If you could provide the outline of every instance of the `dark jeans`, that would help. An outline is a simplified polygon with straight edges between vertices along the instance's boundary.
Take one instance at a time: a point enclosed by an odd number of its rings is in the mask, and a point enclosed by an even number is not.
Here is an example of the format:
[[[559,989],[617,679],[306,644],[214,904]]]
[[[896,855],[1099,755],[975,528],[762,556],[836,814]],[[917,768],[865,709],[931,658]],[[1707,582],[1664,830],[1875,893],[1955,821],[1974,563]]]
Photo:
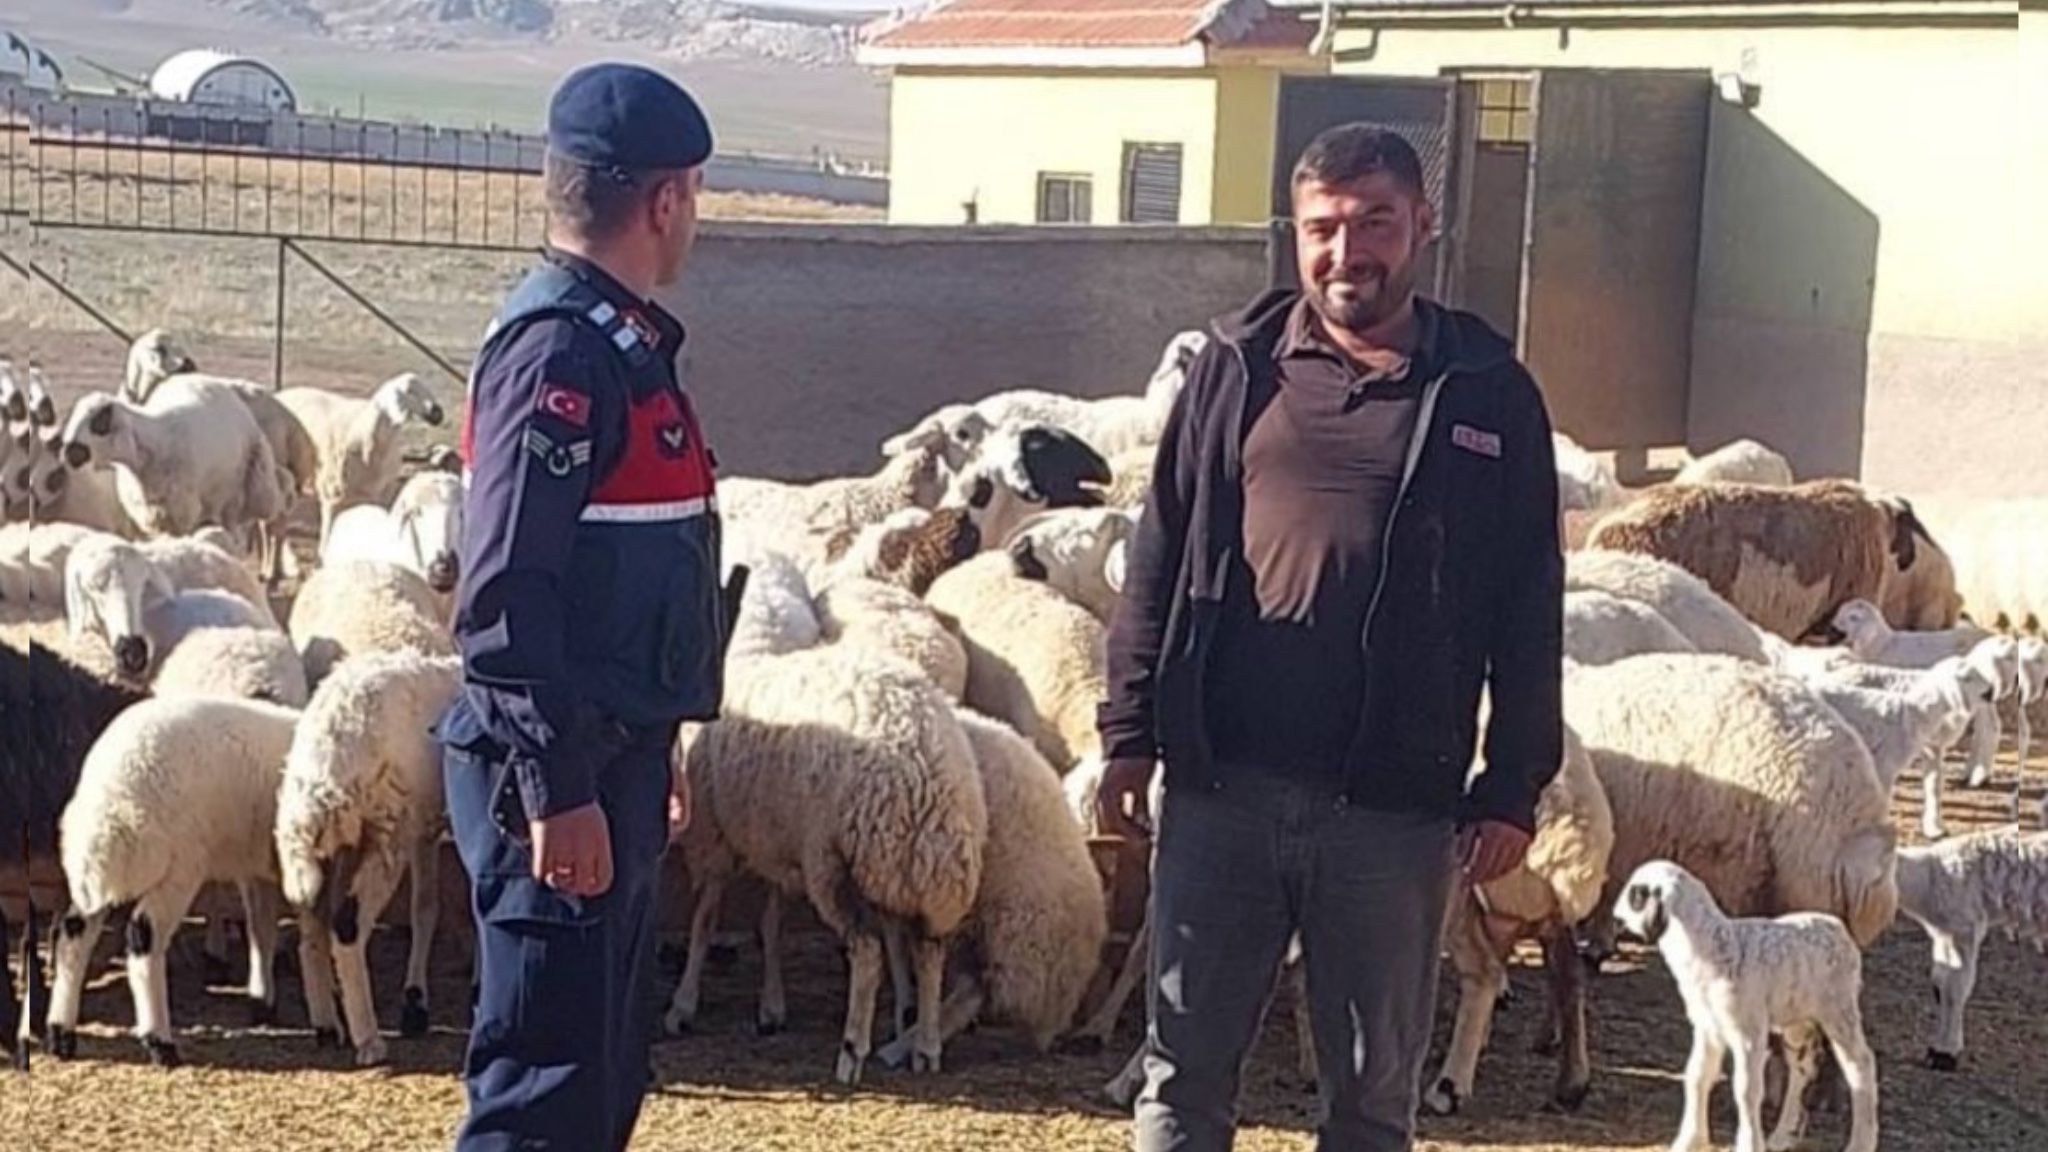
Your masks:
[[[666,801],[670,777],[665,746],[630,749],[602,770],[599,799],[610,826],[614,881],[607,893],[588,899],[562,894],[533,879],[519,794],[503,766],[456,748],[444,748],[444,777],[454,838],[472,883],[479,989],[464,1071],[470,1110],[455,1145],[462,1152],[544,1149],[611,1152],[627,1147],[647,1085],[653,1014],[650,999],[656,968],[653,930],[660,857],[667,843]],[[518,835],[507,834],[493,818],[494,809]]]
[[[1233,1145],[1241,1071],[1290,939],[1300,932],[1324,1114],[1316,1143],[1320,1152],[1404,1152],[1409,1149],[1435,1004],[1440,931],[1455,866],[1454,827],[1448,819],[1366,810],[1291,777],[1244,770],[1219,791],[1167,791],[1158,827],[1152,894],[1154,933],[1144,1085],[1135,1109],[1138,1152],[1221,1152]]]

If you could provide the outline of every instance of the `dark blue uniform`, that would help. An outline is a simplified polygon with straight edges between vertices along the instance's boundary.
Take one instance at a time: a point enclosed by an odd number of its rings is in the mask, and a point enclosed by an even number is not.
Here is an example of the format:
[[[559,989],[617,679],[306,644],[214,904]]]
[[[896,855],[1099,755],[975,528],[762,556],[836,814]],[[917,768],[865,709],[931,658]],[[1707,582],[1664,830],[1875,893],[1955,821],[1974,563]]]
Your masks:
[[[666,836],[669,753],[679,722],[716,715],[725,642],[712,458],[673,365],[685,333],[676,320],[582,259],[552,251],[507,300],[475,361],[462,447],[467,485],[463,577],[454,629],[465,671],[463,688],[439,725],[450,823],[473,888],[478,942],[479,997],[465,1066],[470,1111],[457,1142],[460,1149],[623,1149],[634,1127],[648,1078],[656,882]],[[585,900],[534,879],[528,824],[596,801],[609,819],[614,880],[608,892]]]

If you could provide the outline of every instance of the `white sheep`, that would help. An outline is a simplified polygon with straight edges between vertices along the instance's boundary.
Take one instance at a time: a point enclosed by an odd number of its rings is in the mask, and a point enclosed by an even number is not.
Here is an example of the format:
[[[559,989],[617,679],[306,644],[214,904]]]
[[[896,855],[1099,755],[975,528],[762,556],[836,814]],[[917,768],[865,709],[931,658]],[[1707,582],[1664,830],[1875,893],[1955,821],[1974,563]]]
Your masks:
[[[275,456],[252,415],[233,389],[191,377],[174,377],[159,384],[147,405],[140,406],[106,393],[90,394],[80,399],[67,419],[61,439],[64,463],[73,469],[112,467],[121,506],[144,534],[155,536],[189,535],[207,524],[217,524],[237,533],[280,515],[285,507]]]
[[[439,601],[422,578],[408,569],[373,561],[348,561],[317,569],[300,588],[291,609],[287,630],[303,661],[309,686],[316,689],[337,664],[349,657],[370,652],[414,651],[429,656],[454,655],[454,643]]]
[[[1964,614],[1982,627],[2035,634],[2048,628],[2048,498],[2035,496],[2001,499],[1916,500],[1914,505],[1931,528],[1938,532],[1953,565]]]
[[[1566,591],[1594,590],[1646,604],[1676,628],[1702,653],[1721,653],[1759,664],[1768,662],[1763,633],[1702,580],[1674,563],[1638,553],[1590,548],[1566,554]]]
[[[1868,749],[1881,787],[1889,793],[1908,766],[1925,758],[1932,769],[1963,734],[1980,699],[1992,689],[1980,671],[1956,658],[1918,675],[1913,683],[1901,689],[1860,687],[1839,676],[1808,680],[1809,685],[1854,728]]]
[[[204,376],[232,389],[248,408],[271,448],[279,470],[279,486],[285,497],[283,510],[273,519],[257,524],[258,565],[266,580],[273,582],[282,576],[287,555],[286,539],[293,506],[301,499],[315,495],[320,461],[319,451],[309,430],[269,387],[248,380]]]
[[[1733,1057],[1733,1088],[1738,1117],[1737,1149],[1785,1151],[1797,1146],[1805,1127],[1804,1091],[1818,1070],[1821,1040],[1831,1045],[1850,1092],[1852,1113],[1847,1152],[1874,1152],[1878,1145],[1878,1068],[1861,1023],[1862,957],[1858,942],[1839,919],[1825,913],[1799,912],[1772,918],[1731,918],[1722,912],[1708,886],[1675,862],[1654,859],[1633,871],[1614,906],[1614,915],[1627,930],[1655,945],[1676,983],[1694,1033],[1684,1077],[1685,1106],[1673,1152],[1702,1152],[1710,1146],[1708,1104],[1727,1057]],[[1779,1119],[1766,1142],[1762,1119],[1770,1036],[1782,1035],[1788,1071]]]
[[[298,716],[295,710],[257,700],[184,698],[142,700],[114,718],[86,755],[76,790],[62,813],[59,844],[72,907],[61,923],[49,1023],[52,1051],[74,1056],[79,1003],[89,959],[110,910],[129,904],[127,973],[135,1004],[135,1033],[158,1065],[176,1065],[178,1058],[169,1011],[165,951],[203,884],[217,882],[239,885],[248,908],[252,1005],[261,1016],[274,1011],[275,991],[271,976],[278,929],[277,874],[272,833],[279,785]]]
[[[1997,690],[1997,674],[1981,652],[1970,657],[1950,657],[1938,663],[1934,669],[1918,670],[1860,663],[1805,679],[1821,691],[1830,683],[1906,695],[1922,692],[1938,669],[1942,674],[1932,680],[1946,696],[1952,682],[1969,711],[1967,730],[1980,729],[1985,712],[1994,708]],[[1940,796],[1942,757],[1961,735],[1949,729],[1953,720],[1947,720],[1929,739],[1928,753],[1922,758],[1922,834],[1931,840],[1945,837]],[[1874,768],[1882,773],[1887,767],[1874,763]]]
[[[1964,655],[1981,642],[1994,636],[1989,630],[1967,623],[1948,629],[1917,631],[1894,629],[1885,619],[1877,605],[1866,599],[1856,598],[1841,604],[1832,618],[1833,627],[1842,634],[1850,651],[1859,659],[1872,663],[1909,668],[1926,668],[1946,657]]]
[[[1658,652],[1697,652],[1695,645],[1648,604],[1589,589],[1566,592],[1563,602],[1563,655],[1582,664],[1606,664],[1629,656]]]
[[[746,477],[724,477],[719,480],[719,511],[737,532],[766,533],[773,545],[809,561],[821,557],[835,534],[860,529],[906,509],[934,507],[944,493],[950,476],[943,453],[934,448],[907,452],[888,461],[873,475],[822,479],[805,484]]]
[[[1982,944],[1993,927],[2030,940],[2037,948],[2048,950],[2048,832],[2023,833],[2009,826],[1971,833],[1930,846],[1901,848],[1896,859],[1901,910],[1923,928],[1931,942],[1937,1017],[1927,1051],[1928,1066],[1941,1071],[1956,1071],[1964,1046],[1964,1013],[1975,984]]]
[[[1095,722],[1096,705],[1107,697],[1106,627],[1087,611],[1047,585],[1015,575],[1012,558],[1007,553],[986,553],[938,577],[925,597],[961,639],[969,657],[965,703],[1009,724],[1033,743],[1062,773],[1102,749]]]
[[[1671,482],[1678,484],[1735,483],[1788,487],[1797,482],[1789,461],[1784,455],[1753,439],[1743,438],[1725,444],[1703,455],[1691,457],[1677,472]]]
[[[439,427],[446,417],[423,379],[412,373],[403,373],[381,383],[368,398],[346,396],[326,389],[307,387],[282,389],[274,398],[294,416],[312,439],[319,461],[314,487],[321,511],[320,540],[323,546],[336,514],[355,503],[387,503],[399,479],[402,463],[400,432],[409,421],[416,420]]]
[[[308,985],[309,1011],[315,1031],[340,1036],[333,995],[336,978],[349,1039],[359,1067],[381,1063],[387,1053],[378,1028],[365,952],[371,931],[402,878],[411,877],[411,943],[404,988],[403,1035],[424,1035],[428,1024],[427,965],[438,914],[438,840],[446,825],[440,754],[430,730],[460,687],[460,660],[409,653],[372,653],[346,661],[323,682],[299,722],[285,762],[274,831],[284,896],[301,913],[301,961]]]
[[[66,462],[59,430],[32,439],[22,461],[10,472],[7,487],[9,501],[21,500],[24,512],[40,524],[73,523],[126,538],[138,538],[144,534],[122,503],[115,471],[88,464],[76,468]]]
[[[1006,725],[964,708],[956,712],[971,744],[990,818],[980,885],[972,913],[961,932],[972,960],[954,982],[941,1010],[940,1036],[943,1043],[983,1018],[1011,1021],[1024,1026],[1034,1050],[1043,1054],[1070,1025],[1098,964],[1107,929],[1106,897],[1083,834],[1068,812],[1059,776],[1031,744]],[[909,1036],[901,1036],[877,1053],[890,1067],[900,1066],[910,1054]]]
[[[146,403],[157,384],[172,376],[197,371],[196,364],[177,341],[161,328],[152,328],[135,338],[129,349],[121,395],[137,404]]]
[[[884,582],[867,579],[842,579],[823,589],[813,601],[823,643],[857,646],[871,653],[898,658],[928,676],[952,702],[961,700],[970,677],[967,650],[931,607],[909,591]]]
[[[1050,509],[1101,505],[1100,486],[1110,483],[1109,465],[1089,443],[1056,426],[1018,422],[1000,425],[993,429],[953,479],[938,505],[939,509],[965,508],[980,533],[984,551],[1003,547],[1012,531],[1032,515]]]
[[[783,654],[817,647],[823,640],[822,628],[808,583],[800,566],[786,554],[770,550],[726,551],[723,556],[725,570],[721,578],[730,581],[734,567],[747,566],[748,576],[727,646],[726,657],[728,664],[756,656]]]
[[[268,701],[291,707],[303,707],[310,696],[304,663],[288,636],[273,626],[267,627],[203,627],[188,632],[164,654],[148,683],[151,694],[158,697],[193,696],[227,696]]]
[[[912,1041],[914,1069],[937,1072],[940,1062],[940,996],[946,944],[972,910],[981,878],[988,814],[971,746],[949,703],[929,680],[894,661],[865,657],[853,650],[831,648],[730,662],[726,712],[718,722],[687,726],[679,738],[679,762],[691,785],[694,817],[681,838],[686,866],[696,885],[688,961],[664,1023],[670,1032],[684,1031],[695,1018],[703,968],[723,886],[741,867],[760,876],[779,892],[802,892],[847,948],[850,966],[847,1018],[835,1074],[840,1083],[857,1083],[871,1046],[874,1004],[882,974],[882,924],[892,917],[911,930],[918,1017]],[[783,1016],[776,906],[772,903],[762,926],[766,973],[760,1019],[764,1032],[780,1028]]]
[[[161,571],[174,589],[180,592],[210,590],[232,594],[244,600],[257,610],[263,626],[276,629],[277,623],[267,592],[248,566],[218,540],[219,529],[204,529],[190,536],[155,538],[136,542],[135,548]]]
[[[460,576],[459,552],[463,531],[464,488],[459,477],[430,469],[408,477],[388,507],[363,503],[345,509],[336,516],[321,552],[321,563],[331,564],[346,560],[374,560],[399,565],[418,573],[439,597],[452,598]]]
[[[1004,545],[1018,576],[1046,583],[1108,625],[1120,597],[1120,577],[1112,583],[1109,559],[1135,532],[1135,518],[1123,508],[1067,508],[1036,514],[1014,527]]]
[[[145,683],[163,658],[191,633],[208,628],[275,628],[268,612],[231,593],[197,589],[181,592],[173,587],[163,571],[137,546],[111,537],[95,537],[78,542],[67,556],[65,610],[71,636],[80,642],[93,637],[107,645],[121,674]]]

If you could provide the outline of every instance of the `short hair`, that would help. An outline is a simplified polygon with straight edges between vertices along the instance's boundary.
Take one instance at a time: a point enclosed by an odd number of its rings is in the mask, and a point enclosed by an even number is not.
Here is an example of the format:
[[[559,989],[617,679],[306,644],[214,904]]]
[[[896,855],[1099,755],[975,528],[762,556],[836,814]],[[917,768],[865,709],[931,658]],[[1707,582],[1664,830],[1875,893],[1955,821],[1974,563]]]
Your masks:
[[[543,157],[544,200],[550,221],[573,235],[599,240],[617,234],[653,189],[676,172],[652,170],[630,172],[619,169],[588,166],[550,150]]]
[[[1390,175],[1398,186],[1420,199],[1427,199],[1421,161],[1412,144],[1399,132],[1359,121],[1340,125],[1322,131],[1310,142],[1293,167],[1291,187],[1296,190],[1310,182],[1332,185],[1348,184],[1380,171]]]

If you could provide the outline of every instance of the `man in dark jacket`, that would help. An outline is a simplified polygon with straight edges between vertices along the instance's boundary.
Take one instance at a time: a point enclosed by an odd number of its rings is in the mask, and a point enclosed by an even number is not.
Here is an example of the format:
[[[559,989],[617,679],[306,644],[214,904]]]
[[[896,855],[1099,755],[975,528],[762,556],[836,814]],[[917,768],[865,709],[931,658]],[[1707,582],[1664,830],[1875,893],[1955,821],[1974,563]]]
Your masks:
[[[1231,1146],[1240,1067],[1291,936],[1302,940],[1324,1112],[1317,1146],[1325,1152],[1408,1150],[1435,1000],[1439,928],[1454,885],[1481,885],[1518,865],[1532,835],[1537,796],[1560,766],[1562,571],[1551,428],[1539,390],[1506,341],[1477,318],[1416,297],[1413,281],[1434,224],[1415,151],[1395,133],[1351,124],[1320,135],[1299,159],[1292,181],[1302,292],[1273,292],[1218,326],[1168,420],[1108,645],[1110,695],[1098,719],[1110,765],[1100,797],[1104,825],[1138,838],[1152,835],[1144,789],[1162,760],[1166,793],[1154,847],[1152,976],[1144,1087],[1135,1110],[1140,1152],[1207,1152]],[[1469,782],[1482,689],[1490,699],[1482,773]]]

